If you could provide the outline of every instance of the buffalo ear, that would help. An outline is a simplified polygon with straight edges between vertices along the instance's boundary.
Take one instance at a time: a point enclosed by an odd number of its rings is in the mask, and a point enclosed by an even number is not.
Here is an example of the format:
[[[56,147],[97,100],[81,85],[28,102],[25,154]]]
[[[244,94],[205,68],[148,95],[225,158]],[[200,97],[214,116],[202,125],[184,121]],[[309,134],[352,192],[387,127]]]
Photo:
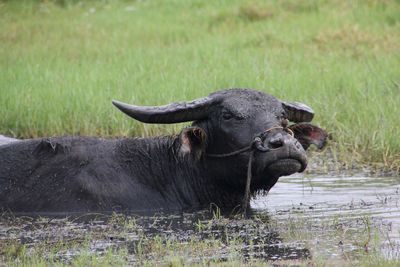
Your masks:
[[[325,146],[327,141],[328,135],[326,131],[316,126],[309,123],[298,123],[290,126],[289,127],[293,132],[294,133],[294,137],[299,141],[305,150],[312,144],[316,145],[319,149],[321,149]]]
[[[202,157],[205,151],[206,143],[206,134],[202,128],[196,127],[190,127],[183,129],[179,137],[180,138],[180,142],[181,144],[179,152],[184,155],[190,155],[194,156],[195,159],[198,160]]]

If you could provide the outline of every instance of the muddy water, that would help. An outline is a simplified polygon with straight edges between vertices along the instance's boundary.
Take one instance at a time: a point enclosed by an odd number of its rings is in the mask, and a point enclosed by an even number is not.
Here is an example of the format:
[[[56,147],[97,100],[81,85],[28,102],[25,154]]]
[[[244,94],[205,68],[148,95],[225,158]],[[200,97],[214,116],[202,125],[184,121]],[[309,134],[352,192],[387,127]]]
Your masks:
[[[285,222],[292,221],[300,226],[295,231],[303,232],[304,238],[314,253],[326,257],[341,257],[355,254],[372,248],[378,251],[383,257],[391,259],[400,259],[400,177],[371,177],[359,176],[323,177],[319,176],[313,177],[295,175],[281,178],[275,187],[269,192],[268,196],[260,196],[252,201],[252,207],[259,213],[268,212],[276,220]]]
[[[207,211],[196,213],[159,214],[148,216],[135,214],[121,215],[100,214],[82,215],[57,215],[47,214],[43,216],[32,215],[24,216],[6,213],[0,216],[0,266],[3,259],[1,249],[5,250],[10,245],[24,246],[29,254],[34,254],[38,247],[45,257],[52,251],[62,262],[69,262],[83,252],[101,256],[108,250],[122,248],[126,250],[129,264],[157,261],[156,265],[170,254],[176,255],[176,251],[183,251],[183,256],[188,263],[202,262],[206,259],[224,261],[237,257],[241,259],[257,259],[275,261],[322,259],[327,260],[355,260],[371,254],[388,259],[400,259],[400,177],[369,177],[357,176],[349,177],[291,176],[281,178],[277,184],[267,195],[259,195],[252,202],[252,214],[246,219],[237,216],[227,215]],[[64,246],[55,252],[51,247],[62,242]],[[139,254],[145,248],[147,253]]]

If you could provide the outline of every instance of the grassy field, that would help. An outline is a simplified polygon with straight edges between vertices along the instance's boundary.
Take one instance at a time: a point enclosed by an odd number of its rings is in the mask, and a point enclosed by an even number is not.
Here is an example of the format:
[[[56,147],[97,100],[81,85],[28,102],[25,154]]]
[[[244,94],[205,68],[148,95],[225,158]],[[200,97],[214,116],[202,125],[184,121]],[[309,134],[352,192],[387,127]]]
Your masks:
[[[365,162],[399,171],[400,165],[400,0],[365,0],[343,1],[339,0],[217,1],[152,0],[148,1],[61,1],[0,1],[0,133],[22,138],[58,135],[144,136],[176,132],[182,125],[166,126],[146,125],[130,120],[111,106],[111,98],[142,105],[152,105],[201,97],[221,88],[240,87],[256,88],[287,100],[303,101],[313,107],[316,112],[315,122],[328,130],[334,136],[330,146],[346,163]]]

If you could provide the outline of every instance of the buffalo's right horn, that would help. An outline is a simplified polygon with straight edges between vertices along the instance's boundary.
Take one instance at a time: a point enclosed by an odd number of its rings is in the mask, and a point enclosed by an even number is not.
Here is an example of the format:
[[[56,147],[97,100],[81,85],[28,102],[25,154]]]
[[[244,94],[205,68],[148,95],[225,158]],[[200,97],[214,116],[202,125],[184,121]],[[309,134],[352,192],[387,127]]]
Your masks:
[[[314,111],[308,106],[302,103],[296,102],[283,102],[282,100],[282,105],[286,112],[288,120],[294,122],[298,123],[299,122],[311,122],[314,116]]]
[[[159,124],[175,123],[191,121],[203,119],[207,117],[209,108],[213,105],[220,102],[222,100],[217,97],[206,97],[198,99],[189,102],[182,102],[172,103],[167,105],[161,106],[141,106],[131,105],[117,101],[113,100],[112,102],[116,107],[129,116],[133,118],[142,122],[149,123],[161,123]]]

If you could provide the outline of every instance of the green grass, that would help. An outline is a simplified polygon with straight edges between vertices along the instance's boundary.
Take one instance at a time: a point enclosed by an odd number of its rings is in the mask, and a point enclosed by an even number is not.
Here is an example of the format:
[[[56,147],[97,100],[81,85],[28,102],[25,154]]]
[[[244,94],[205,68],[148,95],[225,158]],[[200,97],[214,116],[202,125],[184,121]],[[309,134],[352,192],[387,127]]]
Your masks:
[[[7,222],[1,221],[2,225],[7,229],[0,244],[0,264],[7,266],[211,266],[354,266],[398,266],[398,258],[385,258],[381,251],[382,240],[379,240],[378,232],[385,231],[377,225],[372,224],[369,217],[355,217],[346,219],[342,216],[336,219],[328,218],[311,222],[300,215],[299,211],[291,210],[286,220],[256,217],[249,219],[218,217],[198,221],[194,230],[175,229],[170,218],[155,216],[146,223],[138,223],[134,217],[118,214],[80,223],[71,218],[56,219],[52,218],[9,217]],[[291,248],[297,247],[300,249],[305,247],[310,249],[311,257],[271,259],[272,255],[288,256]],[[272,249],[282,246],[289,251]],[[24,238],[28,239],[23,243]]]
[[[306,102],[316,111],[315,122],[328,130],[334,136],[330,146],[347,162],[367,162],[399,171],[400,165],[400,0],[361,0],[357,1],[323,0],[240,1],[236,0],[202,1],[164,0],[136,1],[65,1],[6,1],[0,3],[0,133],[23,138],[54,135],[91,135],[112,136],[129,135],[144,136],[177,132],[181,125],[168,126],[146,125],[130,120],[111,106],[111,98],[142,105],[153,105],[202,97],[215,90],[232,87],[249,87],[268,92],[282,99]]]

